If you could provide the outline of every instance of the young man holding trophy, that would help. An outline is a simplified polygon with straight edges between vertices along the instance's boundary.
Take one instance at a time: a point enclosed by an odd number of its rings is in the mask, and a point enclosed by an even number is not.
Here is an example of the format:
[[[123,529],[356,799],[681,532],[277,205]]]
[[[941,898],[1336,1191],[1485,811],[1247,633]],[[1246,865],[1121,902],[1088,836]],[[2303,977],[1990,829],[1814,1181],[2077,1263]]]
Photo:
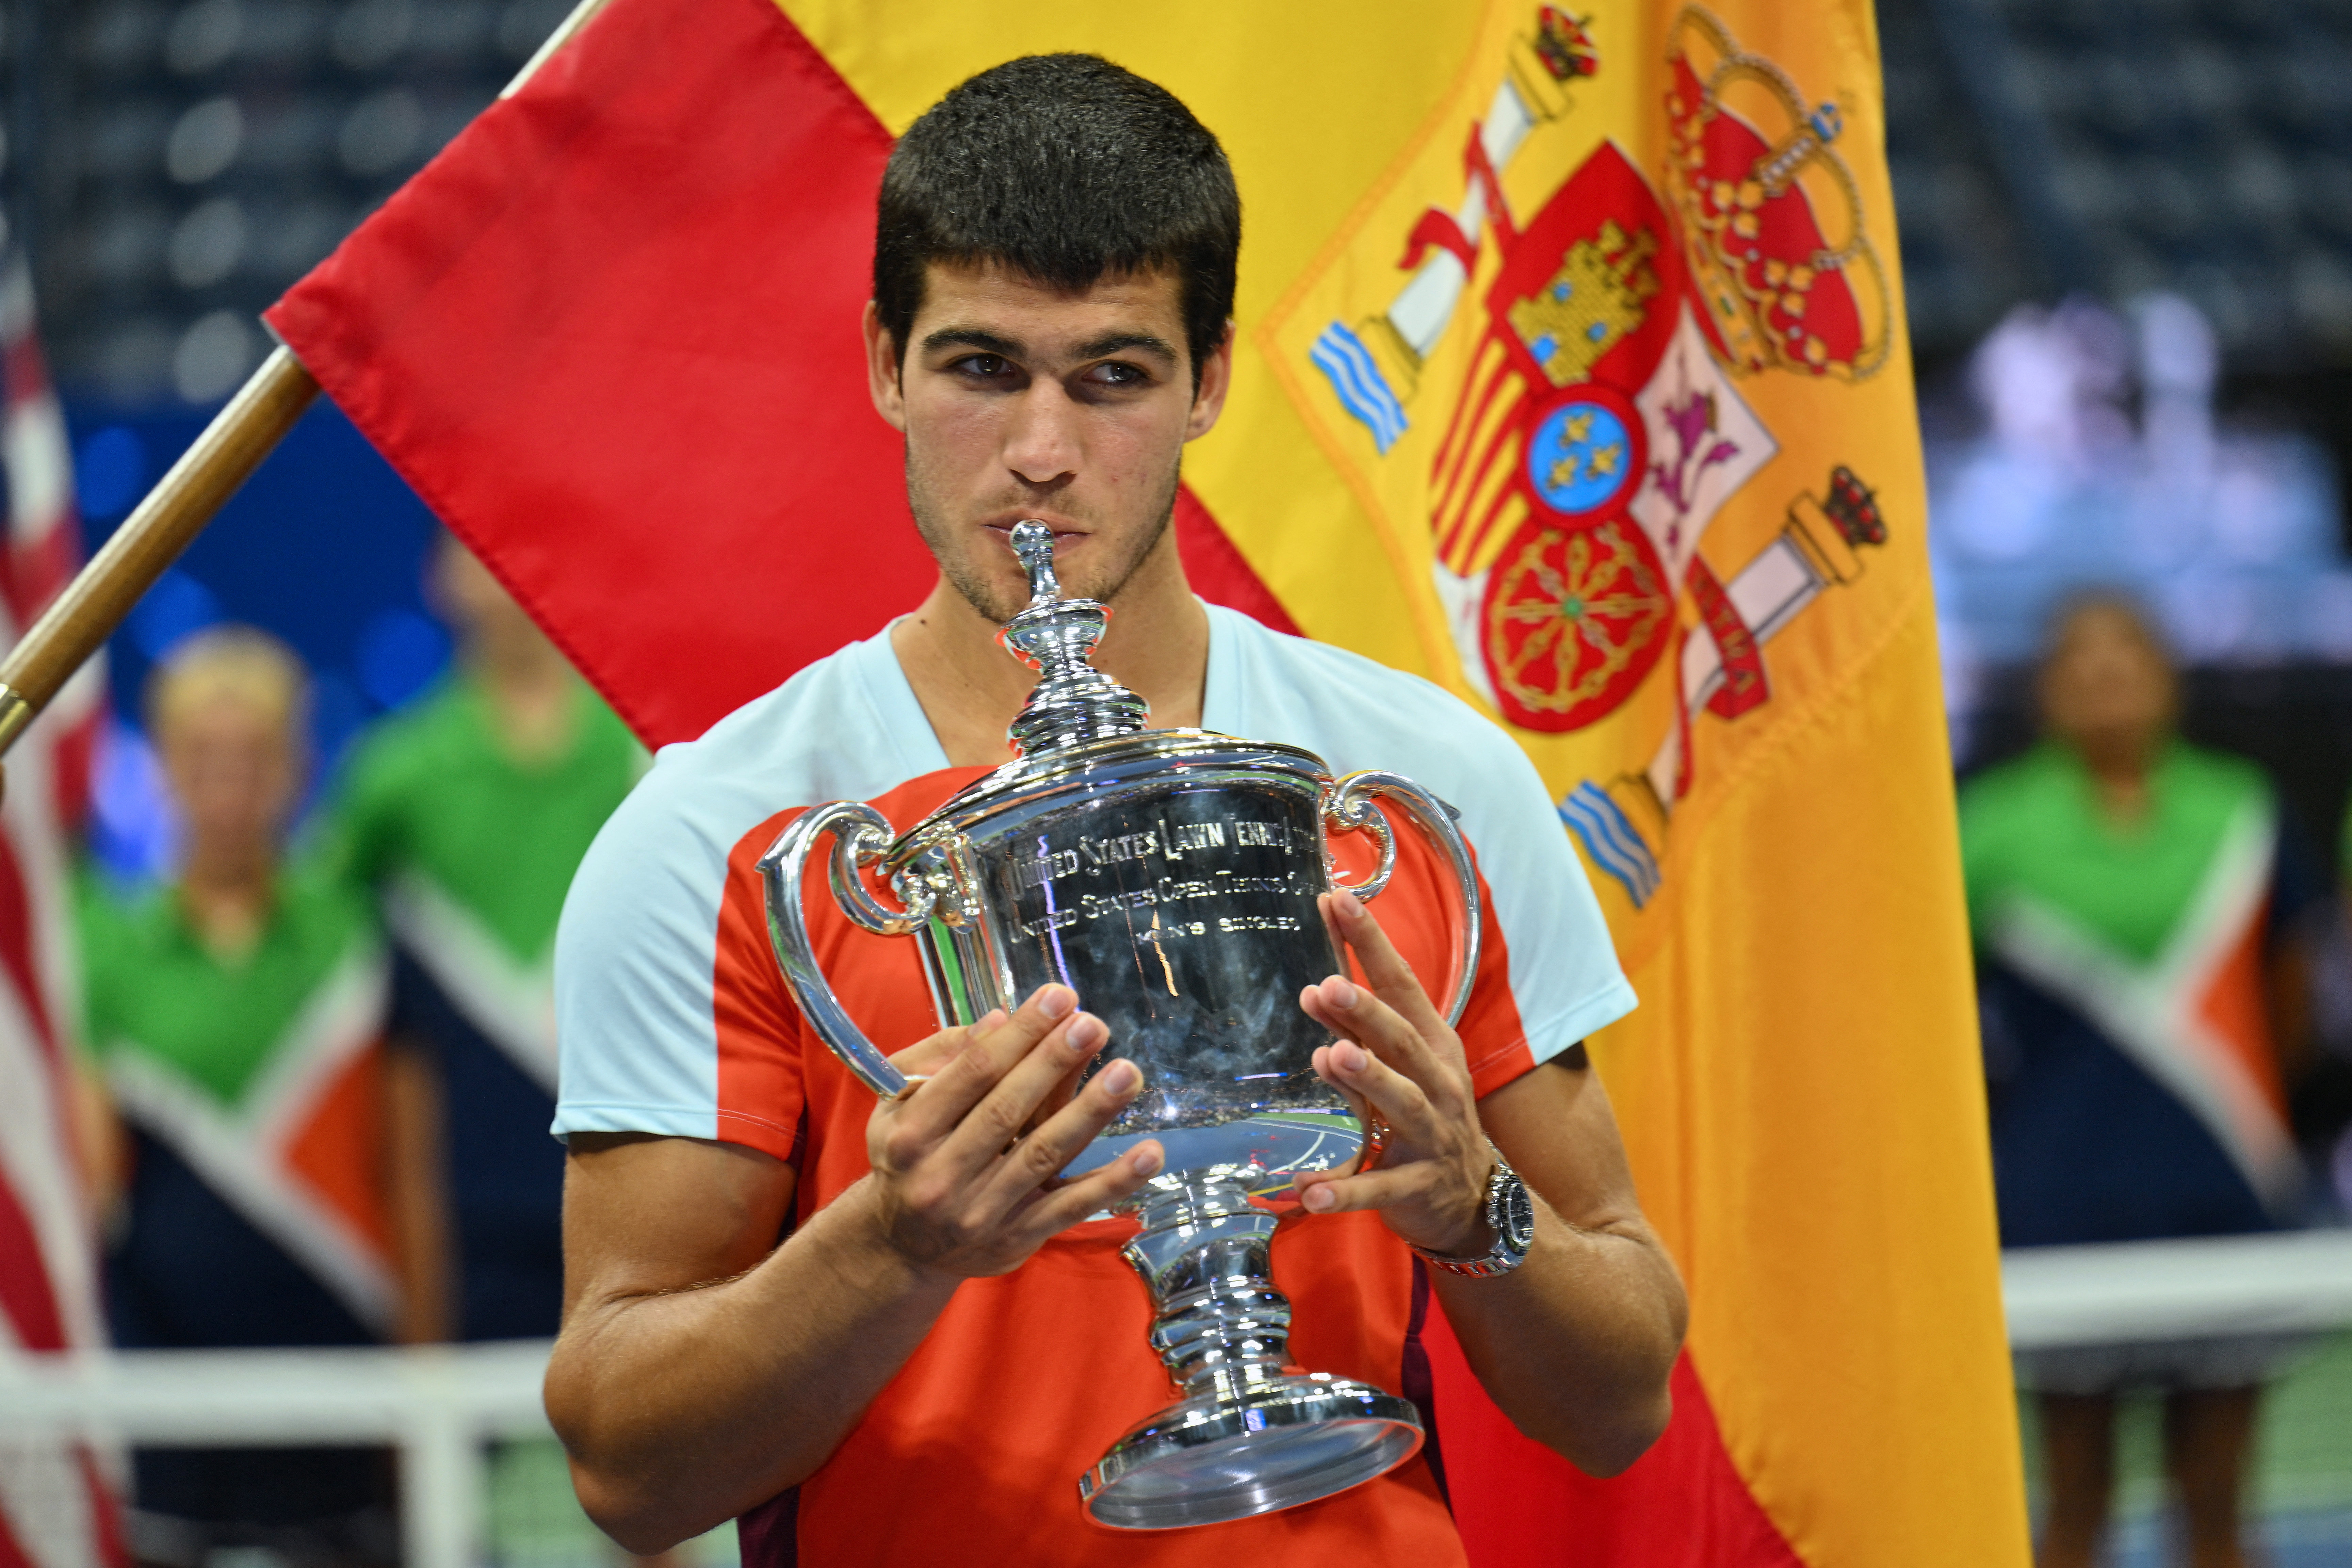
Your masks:
[[[1181,446],[1214,425],[1227,392],[1240,209],[1217,142],[1166,92],[1098,59],[1066,55],[1012,61],[953,90],[902,139],[885,175],[866,337],[875,405],[905,435],[908,499],[941,576],[922,605],[663,756],[583,865],[558,941],[568,1306],[547,1389],[584,1505],[626,1547],[650,1552],[739,1515],[746,1563],[987,1563],[1462,1561],[1424,1437],[1422,1330],[1433,1295],[1488,1394],[1526,1433],[1595,1473],[1622,1470],[1662,1431],[1685,1309],[1679,1280],[1638,1209],[1613,1119],[1579,1042],[1633,1007],[1592,896],[1533,768],[1506,736],[1436,687],[1203,604],[1189,591],[1170,527]]]

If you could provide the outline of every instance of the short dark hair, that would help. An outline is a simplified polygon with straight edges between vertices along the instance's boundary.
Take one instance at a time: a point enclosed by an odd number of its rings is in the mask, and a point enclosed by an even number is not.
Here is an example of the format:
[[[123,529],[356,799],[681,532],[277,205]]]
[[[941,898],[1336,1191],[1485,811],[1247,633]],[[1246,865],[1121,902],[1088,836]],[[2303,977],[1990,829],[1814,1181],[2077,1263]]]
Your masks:
[[[881,181],[874,263],[874,298],[879,317],[902,357],[921,301],[927,266],[997,264],[1051,287],[1079,292],[1107,277],[1165,270],[1176,276],[1194,384],[1233,313],[1240,232],[1240,204],[1229,164],[1217,139],[1166,89],[1097,56],[1057,54],[1021,57],[972,76],[922,115],[897,143]]]

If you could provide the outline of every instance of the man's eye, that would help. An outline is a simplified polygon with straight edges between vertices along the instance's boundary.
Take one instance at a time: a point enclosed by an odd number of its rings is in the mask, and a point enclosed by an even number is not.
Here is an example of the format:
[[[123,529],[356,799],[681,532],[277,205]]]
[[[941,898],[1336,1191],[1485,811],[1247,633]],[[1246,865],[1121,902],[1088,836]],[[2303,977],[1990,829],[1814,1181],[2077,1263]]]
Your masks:
[[[1117,387],[1140,386],[1149,382],[1150,378],[1146,372],[1135,366],[1120,362],[1107,362],[1091,368],[1087,373],[1087,379],[1099,384]]]
[[[995,379],[1007,373],[1011,368],[1008,362],[1000,357],[991,354],[979,354],[966,357],[956,361],[951,368],[960,373],[982,379]]]

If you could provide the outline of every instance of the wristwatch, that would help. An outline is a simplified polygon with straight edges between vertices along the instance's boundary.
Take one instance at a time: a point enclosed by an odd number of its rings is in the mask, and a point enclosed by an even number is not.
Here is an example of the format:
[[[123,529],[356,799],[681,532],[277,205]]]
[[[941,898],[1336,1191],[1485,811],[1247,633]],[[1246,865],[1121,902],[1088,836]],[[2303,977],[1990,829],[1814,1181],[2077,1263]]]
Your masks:
[[[1485,1255],[1470,1258],[1447,1257],[1413,1245],[1412,1251],[1429,1264],[1450,1272],[1477,1278],[1489,1278],[1512,1271],[1525,1260],[1534,1237],[1535,1219],[1533,1200],[1524,1182],[1496,1150],[1494,1167],[1487,1183],[1484,1210],[1486,1218],[1495,1236],[1494,1244]]]

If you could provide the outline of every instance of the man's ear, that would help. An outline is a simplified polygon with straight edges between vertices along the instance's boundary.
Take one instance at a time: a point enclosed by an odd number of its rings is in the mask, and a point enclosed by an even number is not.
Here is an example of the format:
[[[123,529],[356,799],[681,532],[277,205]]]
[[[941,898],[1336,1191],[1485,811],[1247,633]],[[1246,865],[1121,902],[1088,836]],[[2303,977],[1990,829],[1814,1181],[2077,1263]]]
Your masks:
[[[880,416],[894,428],[904,434],[906,423],[902,374],[897,345],[880,319],[876,303],[868,300],[862,318],[871,400]]]
[[[1232,357],[1235,329],[1230,319],[1214,349],[1202,363],[1198,387],[1185,428],[1184,440],[1189,442],[1209,433],[1219,418],[1231,385]]]

